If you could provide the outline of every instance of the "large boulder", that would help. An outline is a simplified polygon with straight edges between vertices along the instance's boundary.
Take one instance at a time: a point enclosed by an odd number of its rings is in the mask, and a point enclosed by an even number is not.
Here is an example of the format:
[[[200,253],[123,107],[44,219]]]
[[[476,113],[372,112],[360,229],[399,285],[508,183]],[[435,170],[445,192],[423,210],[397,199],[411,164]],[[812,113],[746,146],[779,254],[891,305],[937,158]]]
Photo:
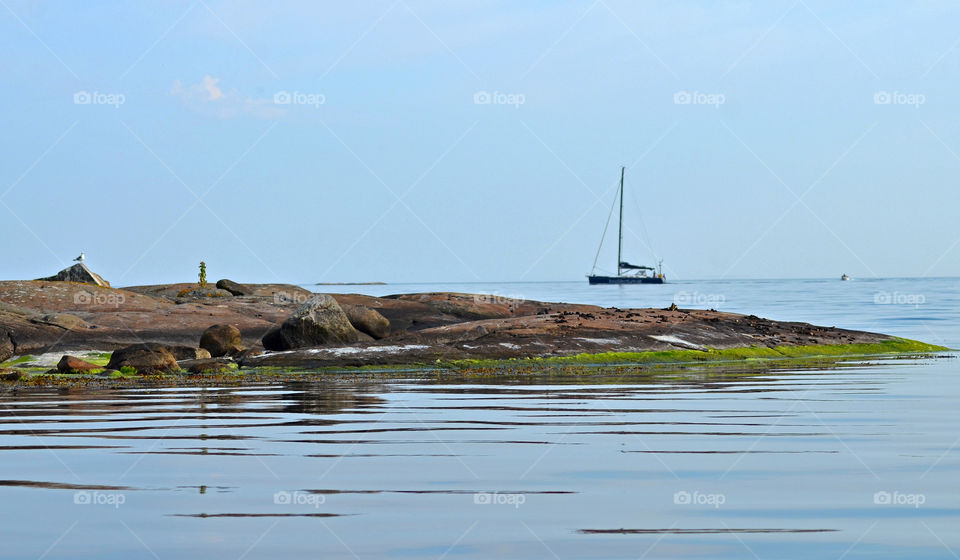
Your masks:
[[[361,305],[351,304],[340,304],[343,310],[352,326],[362,333],[364,333],[375,339],[381,339],[390,335],[390,321],[377,311]]]
[[[329,295],[321,294],[313,297],[286,319],[277,332],[272,331],[263,337],[264,347],[269,350],[281,350],[330,344],[351,343],[358,341],[358,333],[336,300]]]
[[[106,368],[118,370],[124,367],[132,367],[140,373],[163,373],[178,372],[180,368],[175,358],[165,345],[149,343],[130,346],[114,351]]]
[[[225,373],[230,371],[235,367],[233,361],[228,358],[213,358],[211,359],[202,359],[185,361],[180,365],[185,368],[191,373]]]
[[[265,350],[271,350],[275,351],[288,349],[281,334],[281,327],[277,327],[270,330],[262,337],[261,342]]]
[[[96,370],[101,370],[103,367],[86,361],[76,357],[67,355],[64,355],[59,362],[57,366],[57,370],[62,373],[84,373]]]
[[[240,330],[233,325],[219,324],[208,328],[202,333],[199,346],[209,352],[212,357],[221,357],[230,354],[238,353],[244,350],[242,343],[242,336]]]
[[[91,271],[86,265],[81,262],[62,270],[55,275],[50,277],[37,279],[43,281],[65,281],[89,284],[109,288],[110,284],[97,274]]]
[[[222,290],[224,290],[230,293],[234,296],[250,296],[256,294],[256,289],[227,279],[221,279],[216,283],[216,287]]]
[[[6,332],[0,330],[0,363],[7,361],[14,355],[15,349]]]

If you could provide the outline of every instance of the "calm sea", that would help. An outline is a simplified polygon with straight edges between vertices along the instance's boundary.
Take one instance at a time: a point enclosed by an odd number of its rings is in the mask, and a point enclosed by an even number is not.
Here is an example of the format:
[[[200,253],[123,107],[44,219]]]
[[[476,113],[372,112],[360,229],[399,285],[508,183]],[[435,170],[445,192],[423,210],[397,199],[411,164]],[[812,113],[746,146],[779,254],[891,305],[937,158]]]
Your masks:
[[[831,370],[634,375],[443,382],[402,378],[378,380],[331,377],[321,381],[202,389],[32,390],[0,395],[0,558],[200,558],[205,559],[304,558],[957,558],[960,546],[960,370],[951,352],[944,358],[869,361]],[[450,284],[310,287],[315,290],[385,294],[427,291],[479,292],[501,297],[580,302],[619,307],[701,307],[882,332],[960,348],[960,280],[860,280],[674,282],[663,286],[588,286],[584,283]]]

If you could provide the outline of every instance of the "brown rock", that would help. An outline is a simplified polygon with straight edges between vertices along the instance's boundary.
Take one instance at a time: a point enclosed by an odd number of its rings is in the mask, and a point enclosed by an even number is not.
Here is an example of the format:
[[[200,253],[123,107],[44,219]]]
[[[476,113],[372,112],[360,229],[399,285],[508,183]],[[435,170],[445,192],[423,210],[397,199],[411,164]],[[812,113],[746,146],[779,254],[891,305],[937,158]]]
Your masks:
[[[0,363],[7,361],[13,356],[15,349],[6,332],[0,331]]]
[[[350,304],[342,304],[341,307],[346,315],[352,326],[356,328],[359,332],[365,333],[375,339],[381,339],[390,335],[390,322],[381,314],[375,310],[360,305]]]
[[[264,351],[263,348],[250,348],[242,351],[233,356],[234,359],[237,360],[244,358],[251,357],[262,355]]]
[[[351,343],[358,341],[358,334],[336,300],[328,295],[321,294],[313,297],[298,309],[281,325],[278,337],[271,337],[269,332],[264,338],[264,347],[273,350],[280,350],[329,344]],[[267,344],[276,342],[279,337],[279,347],[272,347]]]
[[[178,362],[182,360],[194,360],[209,359],[212,357],[209,351],[203,348],[196,348],[188,346],[168,346],[167,348]]]
[[[9,353],[13,356],[42,353],[51,348],[62,349],[64,354],[74,349],[110,349],[146,342],[154,342],[172,346],[197,346],[203,330],[214,324],[230,324],[240,329],[245,342],[260,338],[267,330],[282,323],[296,307],[291,304],[275,305],[272,297],[235,298],[225,291],[226,296],[187,300],[177,305],[175,295],[187,285],[170,286],[171,297],[153,295],[154,287],[149,294],[122,289],[105,288],[69,282],[23,281],[0,281],[0,358]],[[69,329],[44,323],[41,316],[71,314],[79,317],[90,327]]]
[[[73,356],[64,355],[59,362],[56,369],[61,373],[82,373],[104,369],[102,367]]]
[[[232,353],[236,353],[243,350],[242,343],[242,336],[240,330],[233,325],[219,324],[208,328],[202,333],[200,341],[200,347],[207,350],[212,357],[221,357]]]
[[[216,358],[211,359],[191,360],[182,364],[190,373],[224,373],[232,370],[231,366],[234,362],[230,359]]]
[[[97,274],[92,272],[87,266],[82,263],[78,263],[61,271],[57,274],[50,277],[37,279],[43,281],[65,281],[79,283],[84,283],[109,288],[110,284]]]
[[[260,356],[264,353],[263,349],[259,348],[252,348],[243,351],[232,357],[242,367],[248,360],[256,358]]]
[[[22,378],[24,376],[21,372],[9,369],[4,368],[0,368],[0,380],[7,381],[16,381]]]
[[[370,343],[376,340],[371,336],[362,331],[358,331],[358,338],[357,343]]]
[[[43,324],[57,326],[67,330],[71,330],[79,328],[87,328],[90,326],[79,317],[75,315],[64,313],[50,314],[31,318],[30,321],[36,324]]]
[[[180,367],[174,357],[164,345],[148,343],[133,345],[114,351],[107,366],[108,369],[119,370],[124,367],[132,367],[140,373],[167,373],[179,371]]]
[[[232,283],[242,287],[238,291],[244,292],[244,296],[256,298],[264,303],[271,303],[275,305],[299,305],[310,299],[314,294],[310,291],[294,285],[284,284],[246,284]],[[172,284],[133,286],[124,288],[124,290],[174,301],[186,300],[185,296],[197,289],[197,283],[179,283]],[[228,302],[232,299],[231,292],[219,286],[225,285],[219,282],[217,287],[208,286],[207,290],[212,294],[218,294],[225,297],[209,297],[200,301],[210,301],[222,303]],[[240,302],[244,304],[248,302]]]
[[[280,327],[276,327],[268,331],[261,339],[261,343],[266,350],[282,350],[286,349],[286,346],[282,336]]]
[[[221,279],[216,283],[216,287],[231,293],[234,296],[246,296],[255,295],[256,291],[254,288],[226,279]]]
[[[335,295],[338,305],[353,304],[374,310],[390,321],[390,337],[372,343],[346,319],[346,337],[327,337],[330,345],[355,344],[355,349],[316,348],[258,356],[235,354],[245,367],[267,366],[312,368],[329,365],[420,364],[442,360],[561,356],[585,353],[652,351],[707,348],[766,347],[795,344],[858,344],[889,340],[881,335],[759,319],[742,315],[703,310],[610,309],[578,304],[549,303],[496,296],[449,293],[432,293],[377,297],[354,294]],[[46,352],[50,349],[114,348],[146,341],[167,346],[197,346],[203,332],[213,324],[235,326],[248,344],[267,333],[263,342],[270,349],[287,349],[283,329],[268,332],[288,319],[309,291],[286,285],[246,285],[257,290],[257,295],[242,297],[212,297],[179,301],[175,295],[197,284],[134,287],[121,290],[60,281],[0,281],[0,359]],[[44,314],[74,314],[89,324],[89,328],[67,329],[44,322]]]

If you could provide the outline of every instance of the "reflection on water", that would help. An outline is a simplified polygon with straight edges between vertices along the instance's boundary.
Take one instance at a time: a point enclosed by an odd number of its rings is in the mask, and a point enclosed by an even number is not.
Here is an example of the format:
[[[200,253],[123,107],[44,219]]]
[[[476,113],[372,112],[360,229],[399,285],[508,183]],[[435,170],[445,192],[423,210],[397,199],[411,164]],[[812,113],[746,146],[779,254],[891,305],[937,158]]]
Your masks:
[[[960,552],[959,429],[954,360],[942,359],[866,364],[829,371],[747,372],[682,372],[653,377],[622,370],[577,377],[509,377],[467,382],[414,379],[322,380],[243,387],[85,390],[32,389],[0,396],[0,558],[270,558],[281,557],[616,558],[627,557],[788,558],[837,557],[944,558]]]

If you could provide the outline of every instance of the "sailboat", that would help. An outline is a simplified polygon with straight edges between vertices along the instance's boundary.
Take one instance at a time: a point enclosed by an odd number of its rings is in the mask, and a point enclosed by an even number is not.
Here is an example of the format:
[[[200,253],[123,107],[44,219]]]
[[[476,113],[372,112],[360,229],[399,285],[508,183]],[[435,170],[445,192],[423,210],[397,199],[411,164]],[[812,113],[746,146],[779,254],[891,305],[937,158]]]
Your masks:
[[[595,275],[592,271],[588,278],[589,284],[662,284],[666,281],[662,271],[662,260],[658,265],[656,269],[649,266],[635,265],[623,260],[622,256],[623,234],[623,217],[624,183],[625,167],[621,167],[621,173],[618,196],[619,204],[618,248],[617,257],[617,276]],[[593,265],[596,270],[596,258]],[[601,247],[604,240],[601,239]],[[599,248],[597,253],[599,257]]]

